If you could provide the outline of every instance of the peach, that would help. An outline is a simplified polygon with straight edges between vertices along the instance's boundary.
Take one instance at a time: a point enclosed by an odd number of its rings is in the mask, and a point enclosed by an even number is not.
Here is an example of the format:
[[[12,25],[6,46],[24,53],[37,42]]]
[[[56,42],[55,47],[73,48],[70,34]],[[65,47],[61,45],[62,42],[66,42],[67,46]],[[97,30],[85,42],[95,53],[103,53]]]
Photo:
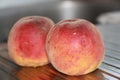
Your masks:
[[[13,61],[19,65],[24,66],[28,66],[35,67],[44,65],[49,63],[48,57],[47,56],[45,47],[46,41],[46,37],[50,28],[54,26],[54,24],[52,20],[46,17],[40,16],[28,16],[26,17],[25,17],[17,21],[14,25],[10,31],[8,39],[8,49],[10,57],[14,60]]]
[[[93,71],[97,68],[98,68],[104,57],[104,44],[100,33],[98,29],[95,25],[88,21],[83,19],[72,19],[68,20],[64,20],[59,22],[53,27],[52,27],[47,36],[46,44],[46,48],[48,55],[48,57],[52,65],[59,71],[65,74],[70,75],[82,75],[87,74]]]

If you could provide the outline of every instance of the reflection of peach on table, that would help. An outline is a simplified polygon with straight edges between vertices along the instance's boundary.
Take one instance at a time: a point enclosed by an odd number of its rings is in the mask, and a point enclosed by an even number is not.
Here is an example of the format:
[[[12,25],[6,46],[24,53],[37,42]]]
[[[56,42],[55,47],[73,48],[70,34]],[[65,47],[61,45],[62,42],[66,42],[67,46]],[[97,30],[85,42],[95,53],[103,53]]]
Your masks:
[[[36,68],[24,67],[19,70],[16,74],[16,77],[17,75],[18,79],[23,80],[29,80],[27,79],[34,80],[105,80],[104,76],[103,76],[101,71],[99,70],[97,70],[89,74],[81,76],[68,76],[61,73],[60,73],[53,68],[49,63],[48,65],[41,67]]]

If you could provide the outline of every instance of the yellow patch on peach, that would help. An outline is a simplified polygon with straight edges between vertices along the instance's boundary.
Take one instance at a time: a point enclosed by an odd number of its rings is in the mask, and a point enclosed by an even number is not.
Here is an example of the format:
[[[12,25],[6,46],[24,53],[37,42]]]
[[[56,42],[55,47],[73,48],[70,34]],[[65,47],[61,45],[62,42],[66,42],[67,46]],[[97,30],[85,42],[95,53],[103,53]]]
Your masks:
[[[91,72],[97,68],[99,68],[97,67],[101,64],[98,64],[102,62],[100,61],[96,61],[94,60],[94,56],[90,55],[86,56],[82,56],[82,54],[79,59],[75,61],[71,62],[68,61],[72,60],[74,59],[69,56],[67,56],[63,57],[62,55],[61,60],[62,61],[58,61],[55,63],[53,63],[53,66],[61,72],[66,73],[64,74],[75,75],[81,75],[86,74]],[[58,64],[62,63],[63,61],[64,67],[64,69],[62,64],[61,67],[59,64],[57,67],[57,63]],[[50,62],[54,62],[56,61],[52,61]],[[69,65],[68,66],[68,67],[65,66]],[[57,57],[56,59],[58,59]]]
[[[17,52],[14,52],[14,55],[12,55],[12,58],[15,62],[16,63],[22,66],[24,65],[27,66],[35,67],[42,66],[49,63],[49,62],[46,58],[46,57],[39,58],[35,59],[26,58],[21,56],[19,56]]]

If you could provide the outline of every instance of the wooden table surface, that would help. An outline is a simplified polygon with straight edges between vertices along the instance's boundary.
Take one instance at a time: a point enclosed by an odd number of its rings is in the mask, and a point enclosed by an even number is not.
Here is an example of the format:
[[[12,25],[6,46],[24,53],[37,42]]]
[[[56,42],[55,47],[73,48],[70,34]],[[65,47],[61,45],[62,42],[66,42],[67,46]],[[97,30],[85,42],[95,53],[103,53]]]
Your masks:
[[[34,68],[28,67],[21,67],[17,65],[13,62],[11,60],[8,55],[7,44],[5,43],[0,43],[0,80],[120,80],[120,25],[98,25],[98,27],[102,33],[105,44],[106,52],[105,51],[105,56],[104,60],[99,68],[93,72],[86,75],[80,76],[68,76],[57,71],[53,68],[51,64],[46,65],[41,67]]]

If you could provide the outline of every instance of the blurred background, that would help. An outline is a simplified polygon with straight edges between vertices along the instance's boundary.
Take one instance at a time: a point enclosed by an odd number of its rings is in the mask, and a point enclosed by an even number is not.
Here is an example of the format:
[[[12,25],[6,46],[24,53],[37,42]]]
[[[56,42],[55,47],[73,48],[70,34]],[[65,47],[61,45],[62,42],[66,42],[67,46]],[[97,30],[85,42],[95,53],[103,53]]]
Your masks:
[[[29,16],[36,15],[45,16],[51,18],[55,23],[63,19],[80,18],[86,19],[90,21],[95,24],[120,24],[120,0],[0,0],[0,42],[6,42],[8,37],[9,32],[14,23],[21,18],[25,16]]]

